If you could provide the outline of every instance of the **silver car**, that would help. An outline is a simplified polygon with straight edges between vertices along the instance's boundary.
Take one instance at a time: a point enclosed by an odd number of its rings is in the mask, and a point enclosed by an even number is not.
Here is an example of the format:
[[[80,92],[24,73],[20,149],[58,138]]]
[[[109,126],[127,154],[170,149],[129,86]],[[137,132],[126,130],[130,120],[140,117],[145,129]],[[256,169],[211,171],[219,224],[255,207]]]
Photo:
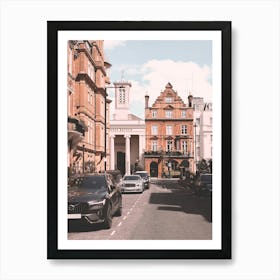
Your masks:
[[[121,189],[122,193],[133,192],[138,192],[142,193],[144,190],[144,183],[141,177],[142,176],[136,175],[125,175],[123,178],[121,186]]]

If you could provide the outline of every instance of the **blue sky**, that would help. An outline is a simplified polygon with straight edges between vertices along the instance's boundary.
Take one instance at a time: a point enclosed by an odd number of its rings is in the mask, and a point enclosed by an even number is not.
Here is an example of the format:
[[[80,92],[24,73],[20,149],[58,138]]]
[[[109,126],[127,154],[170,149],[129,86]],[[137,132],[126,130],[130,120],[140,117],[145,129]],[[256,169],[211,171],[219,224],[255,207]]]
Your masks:
[[[123,76],[123,79],[132,83],[130,96],[131,104],[131,112],[140,117],[144,118],[144,94],[150,95],[150,106],[156,98],[165,87],[169,81],[185,102],[190,91],[195,96],[205,97],[203,98],[208,101],[212,98],[211,72],[212,62],[212,42],[208,40],[193,41],[185,41],[171,40],[167,41],[157,40],[140,40],[138,41],[105,41],[105,55],[107,59],[112,64],[110,78],[111,82],[119,81]],[[112,89],[109,92],[110,97],[113,101],[111,108],[112,114],[114,110],[114,94]]]

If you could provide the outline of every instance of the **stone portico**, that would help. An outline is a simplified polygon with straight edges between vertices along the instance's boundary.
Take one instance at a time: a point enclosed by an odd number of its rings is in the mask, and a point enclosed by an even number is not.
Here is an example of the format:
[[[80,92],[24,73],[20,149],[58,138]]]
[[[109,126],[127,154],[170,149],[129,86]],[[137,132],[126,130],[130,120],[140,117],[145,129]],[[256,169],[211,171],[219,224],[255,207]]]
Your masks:
[[[115,113],[110,123],[110,170],[120,170],[122,174],[130,174],[133,172],[136,165],[140,165],[144,167],[143,155],[145,146],[145,121],[129,112],[129,96],[131,85],[129,82],[121,81],[114,83],[115,89]]]

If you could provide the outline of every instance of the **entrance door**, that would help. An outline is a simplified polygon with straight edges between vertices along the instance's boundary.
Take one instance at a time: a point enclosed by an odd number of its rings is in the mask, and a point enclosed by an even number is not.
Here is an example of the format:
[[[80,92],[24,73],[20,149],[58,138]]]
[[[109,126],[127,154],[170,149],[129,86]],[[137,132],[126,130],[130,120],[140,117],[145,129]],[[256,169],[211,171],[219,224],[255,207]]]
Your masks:
[[[124,175],[125,173],[125,153],[121,152],[117,152],[117,169],[120,170],[121,174]]]
[[[150,176],[153,177],[158,177],[158,163],[154,162],[151,162],[150,167]]]

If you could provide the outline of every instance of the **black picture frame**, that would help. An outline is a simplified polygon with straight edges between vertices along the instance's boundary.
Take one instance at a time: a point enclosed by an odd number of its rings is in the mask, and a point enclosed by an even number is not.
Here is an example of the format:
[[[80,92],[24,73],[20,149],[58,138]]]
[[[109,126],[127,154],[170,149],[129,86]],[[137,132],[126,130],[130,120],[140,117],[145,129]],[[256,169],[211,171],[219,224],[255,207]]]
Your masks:
[[[47,139],[48,160],[47,167],[48,180],[47,201],[47,258],[50,259],[231,259],[231,231],[232,227],[231,220],[231,21],[186,21],[182,22],[170,21],[102,21],[47,21],[47,63],[48,67],[47,72],[47,110],[48,114],[47,123],[47,130],[48,134]],[[174,31],[179,30],[209,31],[213,30],[221,31],[221,59],[222,63],[221,67],[222,71],[221,78],[222,83],[221,88],[222,95],[221,100],[222,107],[221,112],[222,119],[221,124],[221,181],[222,185],[221,200],[222,217],[221,234],[221,250],[204,249],[194,250],[161,249],[157,250],[130,250],[126,249],[122,250],[106,249],[107,250],[58,249],[58,148],[58,32],[73,30],[79,31],[86,30],[132,30],[139,31],[163,30]]]

